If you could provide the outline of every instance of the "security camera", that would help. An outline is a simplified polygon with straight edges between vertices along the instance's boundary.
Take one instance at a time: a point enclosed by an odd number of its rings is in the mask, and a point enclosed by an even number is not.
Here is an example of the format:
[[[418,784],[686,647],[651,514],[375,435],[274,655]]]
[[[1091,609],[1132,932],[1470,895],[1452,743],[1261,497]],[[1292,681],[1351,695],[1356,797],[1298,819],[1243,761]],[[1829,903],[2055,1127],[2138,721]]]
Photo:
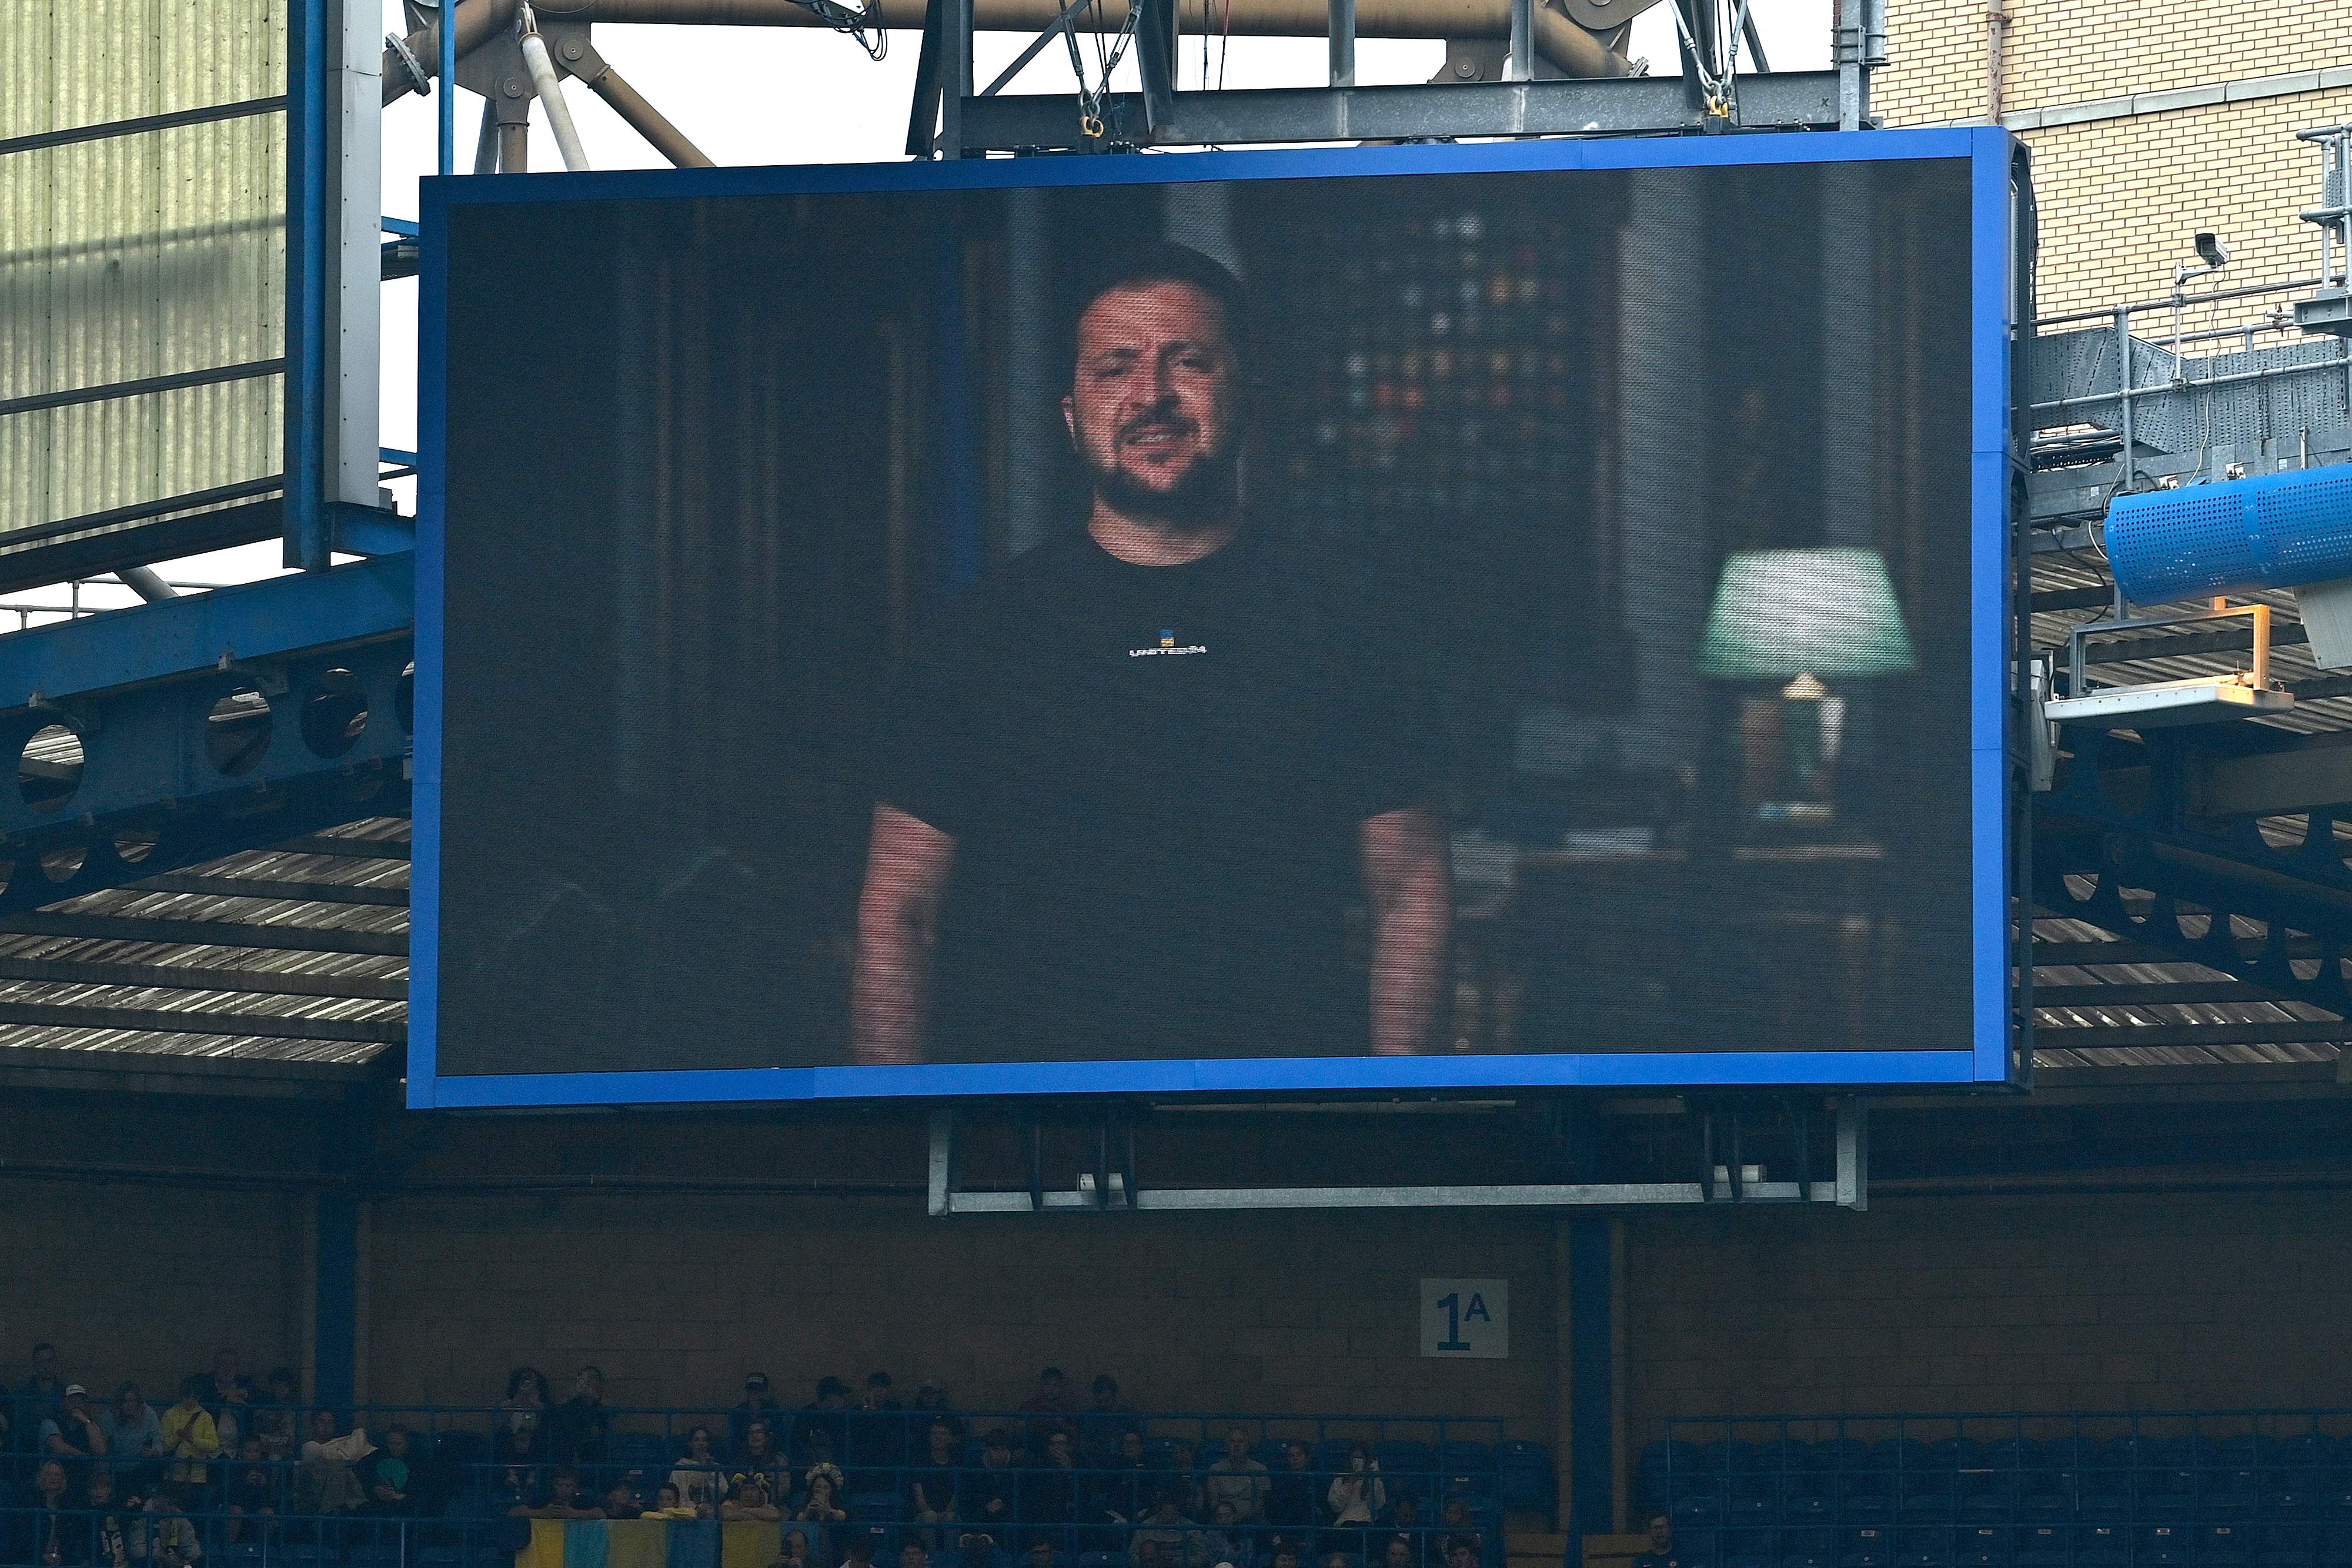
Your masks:
[[[2195,237],[2195,250],[2209,270],[2218,270],[2228,262],[2231,254],[2227,246],[2212,232],[2199,232]]]

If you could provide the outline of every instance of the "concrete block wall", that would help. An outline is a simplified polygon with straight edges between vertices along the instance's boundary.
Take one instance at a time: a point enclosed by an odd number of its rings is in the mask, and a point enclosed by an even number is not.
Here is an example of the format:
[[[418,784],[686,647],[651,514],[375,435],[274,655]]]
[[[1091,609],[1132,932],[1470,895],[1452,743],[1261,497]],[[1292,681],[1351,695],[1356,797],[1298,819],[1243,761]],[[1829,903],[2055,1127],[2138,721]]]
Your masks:
[[[250,1369],[301,1364],[305,1238],[302,1204],[283,1193],[190,1189],[150,1185],[11,1179],[0,1183],[0,1369],[12,1385],[24,1377],[21,1363],[34,1342],[56,1342],[64,1375],[110,1394],[123,1379],[136,1380],[157,1406],[170,1402],[183,1375],[208,1371],[219,1348],[235,1347]]]
[[[1030,1393],[1040,1367],[1058,1364],[1081,1383],[1108,1370],[1140,1408],[1500,1416],[1514,1436],[1551,1442],[1555,1427],[1552,1220],[1525,1214],[1338,1213],[931,1220],[910,1200],[568,1197],[557,1199],[403,1199],[376,1206],[371,1227],[369,1395],[381,1402],[495,1403],[511,1366],[530,1363],[560,1383],[583,1362],[599,1365],[614,1403],[732,1404],[747,1368],[768,1371],[786,1403],[804,1403],[817,1377],[888,1370],[906,1393],[934,1377],[965,1407],[1009,1408]],[[1505,1361],[1436,1360],[1419,1355],[1419,1280],[1423,1277],[1507,1277],[1511,1286],[1511,1355]]]
[[[1633,1221],[1626,1273],[1629,1434],[1636,1443],[1662,1435],[1668,1416],[1916,1411],[2223,1409],[2259,1406],[2352,1406],[2352,1359],[2343,1352],[2339,1303],[2352,1289],[2352,1219],[2339,1192],[2285,1192],[1880,1201],[1868,1214],[1672,1215]]]

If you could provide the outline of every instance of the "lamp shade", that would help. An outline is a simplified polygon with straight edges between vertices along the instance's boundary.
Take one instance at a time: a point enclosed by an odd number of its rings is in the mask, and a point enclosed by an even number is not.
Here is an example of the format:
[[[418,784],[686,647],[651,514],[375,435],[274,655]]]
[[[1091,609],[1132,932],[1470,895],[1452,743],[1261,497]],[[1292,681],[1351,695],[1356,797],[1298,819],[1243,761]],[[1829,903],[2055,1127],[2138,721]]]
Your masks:
[[[1724,566],[1707,621],[1700,664],[1705,674],[1726,679],[1786,679],[1799,675],[1851,676],[1899,673],[1915,667],[1914,651],[1882,559],[1874,549],[1830,547],[1734,552]]]

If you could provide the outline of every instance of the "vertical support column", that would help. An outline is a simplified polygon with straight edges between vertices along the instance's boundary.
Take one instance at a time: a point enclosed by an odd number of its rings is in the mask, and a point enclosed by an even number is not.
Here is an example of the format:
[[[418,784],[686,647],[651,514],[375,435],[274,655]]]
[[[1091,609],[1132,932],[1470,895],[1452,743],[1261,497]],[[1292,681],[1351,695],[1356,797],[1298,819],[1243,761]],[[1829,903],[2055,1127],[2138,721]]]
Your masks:
[[[310,1333],[312,1351],[311,1396],[319,1405],[348,1410],[358,1396],[360,1288],[360,1204],[348,1189],[339,1187],[314,1195]]]
[[[972,0],[943,0],[943,25],[940,93],[940,145],[943,157],[959,160],[966,155],[961,122],[962,105],[974,92],[973,56],[975,37]]]
[[[373,20],[362,0],[299,0],[289,10],[289,193],[284,451],[285,564],[320,571],[331,565],[334,509],[339,505],[377,507],[381,78],[380,15]]]
[[[1867,109],[1864,68],[1869,0],[1836,0],[1832,57],[1839,79],[1839,129],[1860,130]]]
[[[1510,0],[1507,46],[1507,79],[1514,81],[1528,81],[1533,78],[1532,51],[1533,0]]]
[[[1355,0],[1328,0],[1328,85],[1333,88],[1352,88],[1356,83],[1357,9]]]
[[[1609,1218],[1580,1215],[1566,1221],[1569,1294],[1570,1490],[1564,1511],[1572,1560],[1580,1556],[1579,1537],[1610,1532],[1614,1523],[1616,1482],[1615,1254]]]

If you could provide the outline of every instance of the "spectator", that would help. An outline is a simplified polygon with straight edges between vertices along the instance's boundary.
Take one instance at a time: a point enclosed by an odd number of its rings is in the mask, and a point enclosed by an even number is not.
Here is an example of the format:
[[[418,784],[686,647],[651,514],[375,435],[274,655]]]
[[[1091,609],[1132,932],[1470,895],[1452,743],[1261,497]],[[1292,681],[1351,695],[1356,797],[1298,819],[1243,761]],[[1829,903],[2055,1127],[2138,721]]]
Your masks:
[[[907,1502],[908,1515],[917,1522],[928,1525],[954,1522],[958,1517],[958,1500],[961,1470],[961,1439],[950,1420],[936,1416],[927,1428],[927,1456],[913,1468]]]
[[[1390,1537],[1382,1550],[1381,1568],[1420,1568],[1420,1556],[1415,1540],[1401,1533]]]
[[[151,1491],[141,1513],[131,1519],[127,1544],[133,1564],[144,1563],[149,1568],[188,1568],[201,1559],[204,1551],[192,1523],[182,1510],[177,1485],[168,1483]]]
[[[1023,1478],[1020,1518],[1028,1524],[1042,1526],[1066,1526],[1076,1521],[1078,1497],[1077,1476],[1072,1435],[1059,1429],[1048,1435],[1041,1462]],[[1033,1540],[1050,1538],[1035,1535]]]
[[[85,1560],[95,1568],[130,1568],[128,1536],[123,1517],[116,1506],[115,1478],[107,1465],[92,1465],[85,1480],[85,1504],[89,1513],[89,1549]]]
[[[1159,1541],[1147,1539],[1134,1542],[1129,1549],[1129,1568],[1171,1568],[1172,1559],[1164,1553]]]
[[[115,1402],[99,1414],[98,1422],[104,1442],[104,1449],[127,1486],[142,1490],[161,1474],[164,1443],[157,1414],[145,1400],[138,1384],[127,1381],[120,1385]]]
[[[696,1506],[684,1500],[677,1486],[672,1481],[666,1481],[657,1488],[655,1504],[641,1516],[646,1520],[688,1521],[708,1516]]]
[[[1211,1466],[1204,1490],[1212,1513],[1220,1502],[1232,1504],[1235,1523],[1248,1525],[1262,1520],[1272,1486],[1266,1467],[1250,1455],[1250,1438],[1244,1428],[1235,1426],[1225,1436],[1224,1455]]]
[[[1284,1469],[1271,1478],[1265,1510],[1266,1521],[1279,1529],[1304,1531],[1318,1523],[1319,1511],[1312,1470],[1312,1451],[1306,1442],[1293,1438],[1284,1446]]]
[[[1429,1531],[1423,1525],[1419,1499],[1414,1493],[1402,1491],[1394,1498],[1382,1524],[1410,1543],[1413,1568],[1428,1568],[1443,1560],[1443,1552],[1433,1552]]]
[[[302,1445],[297,1477],[298,1511],[308,1516],[327,1517],[358,1512],[367,1500],[354,1468],[374,1452],[362,1427],[342,1434],[336,1412],[320,1408],[310,1415],[308,1436]]]
[[[10,1560],[19,1564],[41,1564],[47,1568],[79,1562],[68,1494],[68,1479],[64,1463],[56,1458],[41,1459],[18,1506],[21,1510],[14,1534],[18,1543]]]
[[[1358,1560],[1342,1551],[1331,1551],[1322,1558],[1320,1568],[1359,1568]]]
[[[1184,1513],[1175,1494],[1162,1491],[1129,1541],[1130,1562],[1138,1561],[1146,1548],[1155,1548],[1165,1568],[1206,1568],[1208,1562],[1205,1533]]]
[[[966,1531],[960,1533],[955,1552],[943,1554],[939,1568],[1013,1568],[1012,1559],[1001,1543],[992,1533],[982,1531]]]
[[[1040,1372],[1036,1391],[1020,1406],[1021,1412],[1033,1417],[1026,1423],[1027,1447],[1032,1453],[1041,1452],[1047,1436],[1060,1429],[1076,1437],[1076,1423],[1070,1418],[1076,1407],[1065,1374],[1057,1367],[1048,1366]]]
[[[220,1451],[233,1454],[239,1445],[252,1400],[251,1380],[242,1373],[240,1355],[233,1349],[224,1348],[216,1354],[211,1373],[197,1375],[198,1399],[214,1419]]]
[[[248,1434],[240,1443],[223,1503],[227,1514],[226,1538],[231,1543],[251,1539],[247,1532],[247,1521],[257,1517],[273,1516],[277,1513],[277,1487],[258,1437]]]
[[[1135,1524],[1150,1509],[1154,1483],[1145,1439],[1140,1430],[1130,1428],[1122,1434],[1117,1452],[1105,1461],[1102,1473],[1094,1479],[1094,1499],[1089,1516],[1097,1521],[1124,1526]],[[1115,1542],[1098,1549],[1119,1550]]]
[[[957,1439],[960,1443],[965,1436],[964,1424],[952,1409],[947,1391],[938,1382],[927,1380],[919,1386],[913,1407],[917,1414],[947,1419],[953,1429]]]
[[[264,1379],[261,1399],[251,1414],[250,1430],[260,1438],[266,1459],[283,1462],[293,1457],[298,1433],[299,1385],[294,1372],[287,1366],[273,1367]]]
[[[1041,1534],[1032,1542],[1024,1560],[1024,1568],[1065,1568],[1052,1539]]]
[[[633,1520],[641,1517],[643,1510],[632,1483],[624,1476],[614,1479],[605,1493],[603,1503],[603,1516],[609,1520]]]
[[[206,1463],[221,1452],[217,1426],[201,1403],[199,1379],[191,1376],[181,1381],[178,1401],[158,1418],[165,1453],[172,1458],[170,1479],[178,1486],[205,1486],[209,1474]]]
[[[812,1468],[804,1477],[805,1502],[793,1516],[798,1521],[823,1524],[845,1522],[849,1517],[841,1497],[843,1483],[842,1471],[829,1461],[823,1461]]]
[[[814,1397],[795,1420],[791,1433],[793,1451],[805,1461],[812,1463],[823,1460],[840,1460],[845,1450],[845,1416],[851,1389],[840,1378],[828,1375],[818,1381]]]
[[[983,1438],[982,1468],[967,1475],[960,1492],[963,1520],[974,1524],[1003,1528],[1019,1517],[1017,1479],[1013,1471],[1013,1437],[1010,1432],[1001,1427],[992,1429]]]
[[[1480,1558],[1479,1547],[1474,1539],[1456,1535],[1449,1539],[1445,1558],[1447,1568],[1478,1568]]]
[[[804,1531],[794,1529],[784,1531],[774,1568],[820,1568],[814,1559],[809,1533]]]
[[[79,1383],[65,1386],[58,1409],[39,1423],[37,1452],[76,1466],[109,1452],[102,1428],[88,1406],[86,1389]]]
[[[1201,1509],[1201,1494],[1194,1474],[1194,1450],[1192,1444],[1181,1437],[1166,1438],[1165,1463],[1154,1467],[1152,1492],[1171,1491],[1177,1498],[1180,1508],[1188,1514],[1196,1514]]]
[[[744,1398],[735,1406],[730,1415],[730,1455],[740,1458],[743,1451],[750,1426],[756,1420],[768,1423],[772,1436],[781,1409],[770,1395],[770,1381],[766,1374],[755,1371],[746,1375],[743,1382]]]
[[[575,1375],[572,1395],[552,1412],[549,1419],[549,1446],[551,1456],[560,1462],[586,1466],[604,1464],[607,1457],[612,1416],[603,1401],[604,1380],[600,1369],[593,1365],[583,1365]]]
[[[365,1459],[357,1473],[367,1500],[367,1511],[379,1515],[404,1516],[420,1511],[415,1500],[416,1476],[411,1457],[411,1435],[405,1427],[396,1424],[385,1428],[383,1445]]]
[[[1647,1523],[1648,1548],[1633,1559],[1633,1568],[1682,1568],[1675,1550],[1670,1515],[1658,1513],[1650,1517]]]
[[[505,1397],[493,1426],[492,1454],[496,1462],[510,1465],[536,1464],[545,1458],[547,1448],[546,1426],[550,1392],[546,1378],[536,1368],[527,1365],[514,1368],[508,1380]]]
[[[58,1354],[54,1343],[44,1341],[35,1344],[28,1354],[32,1373],[16,1391],[19,1397],[37,1407],[54,1406],[61,1397],[66,1385],[58,1370]]]
[[[741,1452],[738,1457],[737,1469],[759,1471],[765,1479],[772,1492],[782,1491],[788,1458],[774,1447],[772,1427],[764,1420],[755,1419],[748,1426]]]
[[[919,1541],[908,1540],[900,1550],[898,1568],[930,1568],[929,1552]]]
[[[1333,1479],[1326,1495],[1330,1525],[1340,1528],[1370,1526],[1387,1503],[1385,1487],[1378,1473],[1378,1461],[1364,1444],[1356,1443],[1349,1450],[1346,1470]]]
[[[1205,1554],[1213,1563],[1231,1564],[1231,1568],[1254,1568],[1255,1554],[1255,1542],[1230,1499],[1215,1500],[1212,1505],[1211,1529],[1205,1534]]]
[[[551,1490],[545,1500],[536,1505],[520,1504],[509,1510],[510,1516],[551,1520],[594,1520],[607,1517],[601,1508],[593,1505],[582,1495],[580,1471],[571,1465],[558,1465],[551,1476]]]
[[[734,1476],[731,1493],[720,1505],[720,1519],[730,1521],[751,1520],[779,1523],[783,1518],[782,1511],[772,1501],[765,1474],[754,1469]]]
[[[877,1490],[893,1490],[897,1478],[890,1473],[907,1465],[909,1452],[907,1418],[902,1406],[892,1396],[892,1379],[886,1371],[871,1372],[855,1408],[847,1415],[846,1463],[851,1472],[861,1476],[860,1485],[872,1485]]]
[[[1300,1568],[1302,1547],[1297,1539],[1286,1536],[1276,1536],[1272,1542],[1270,1568]]]
[[[1091,1404],[1080,1421],[1081,1452],[1087,1465],[1098,1467],[1117,1454],[1123,1435],[1131,1424],[1130,1413],[1121,1400],[1118,1382],[1107,1373],[1095,1377],[1090,1388]]]
[[[1447,1562],[1451,1563],[1453,1542],[1467,1542],[1475,1557],[1484,1558],[1484,1542],[1467,1500],[1456,1496],[1446,1502],[1442,1512],[1442,1523],[1448,1532],[1446,1554]]]
[[[714,1513],[722,1490],[723,1478],[715,1451],[713,1435],[709,1427],[698,1425],[689,1430],[686,1451],[671,1470],[667,1483],[676,1490],[680,1504],[693,1510],[695,1517],[709,1517]]]

